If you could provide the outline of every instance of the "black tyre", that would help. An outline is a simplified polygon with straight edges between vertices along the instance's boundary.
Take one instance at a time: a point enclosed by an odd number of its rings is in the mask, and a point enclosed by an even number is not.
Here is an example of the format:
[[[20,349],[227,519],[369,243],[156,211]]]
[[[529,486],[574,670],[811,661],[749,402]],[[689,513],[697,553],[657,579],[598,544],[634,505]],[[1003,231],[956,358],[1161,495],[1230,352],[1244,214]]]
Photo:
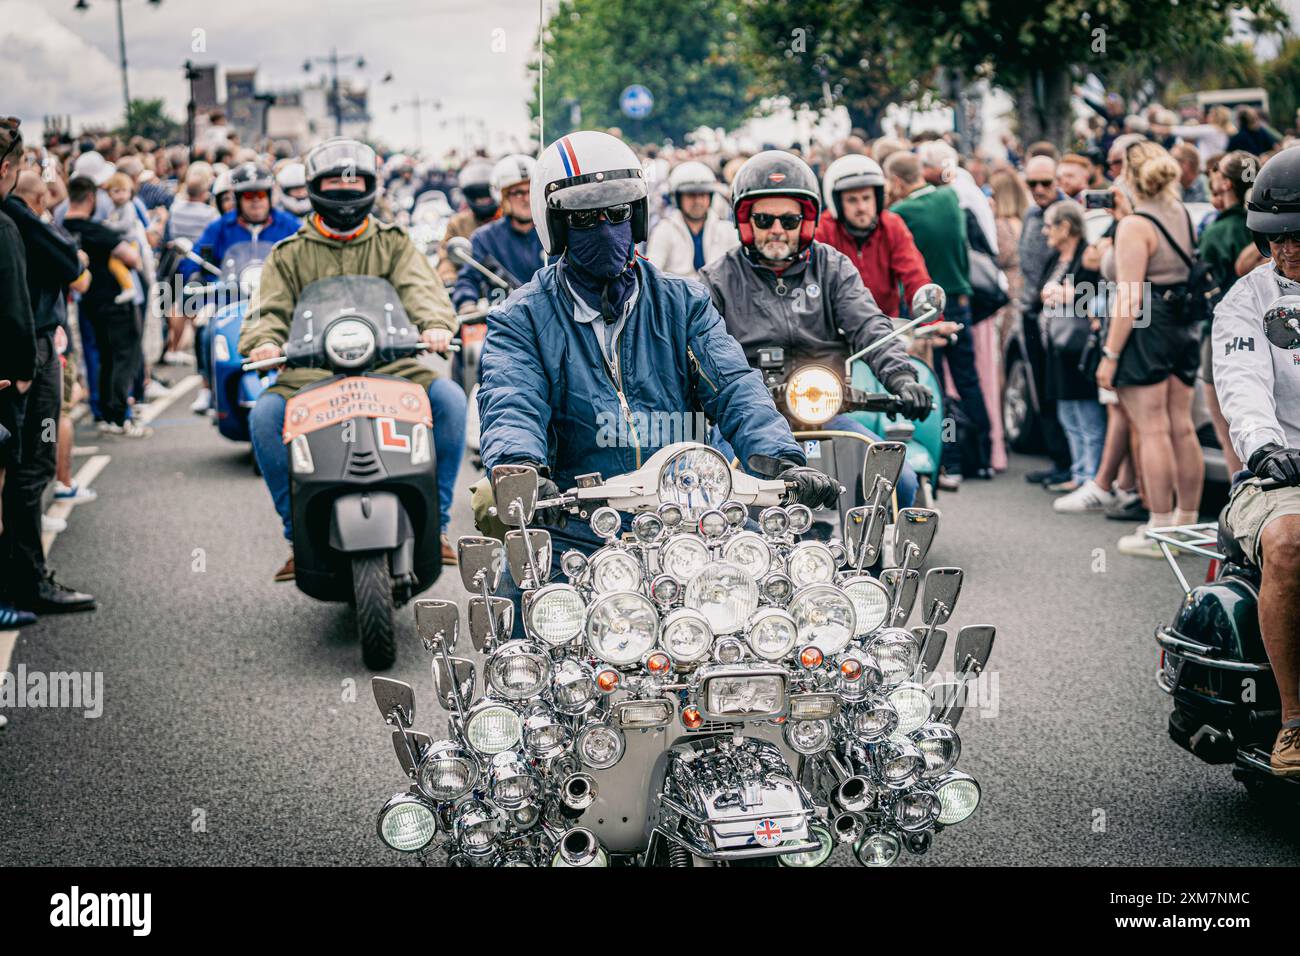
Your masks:
[[[387,555],[383,553],[355,556],[352,561],[352,570],[357,631],[361,647],[364,665],[373,670],[389,669],[395,661],[396,650],[393,611],[392,584]]]
[[[1002,402],[1004,430],[1008,445],[1014,451],[1020,453],[1031,453],[1038,450],[1040,445],[1039,429],[1036,410],[1033,406],[1033,394],[1030,379],[1032,372],[1027,362],[1019,355],[1014,355],[1007,366]]]

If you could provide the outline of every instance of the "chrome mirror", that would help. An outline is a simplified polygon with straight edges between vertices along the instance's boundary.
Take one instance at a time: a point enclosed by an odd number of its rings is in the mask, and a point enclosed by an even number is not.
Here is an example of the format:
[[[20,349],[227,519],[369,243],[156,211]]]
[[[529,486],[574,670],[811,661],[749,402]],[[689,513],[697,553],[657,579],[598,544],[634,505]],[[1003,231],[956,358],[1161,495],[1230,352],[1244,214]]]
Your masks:
[[[504,546],[500,539],[489,537],[463,536],[457,542],[458,566],[464,587],[471,592],[482,592],[485,582],[488,593],[495,592],[499,586],[505,562]]]
[[[961,718],[964,711],[964,704],[961,699],[964,687],[964,682],[942,682],[930,686],[927,691],[932,699],[931,720],[944,722],[955,729]]]
[[[449,655],[455,652],[458,638],[459,622],[459,608],[454,602],[432,599],[417,599],[414,604],[417,634],[427,650],[434,654],[445,650]]]
[[[472,245],[470,240],[462,236],[455,236],[445,242],[444,248],[447,258],[459,266],[465,265],[472,256]]]
[[[960,568],[952,567],[931,568],[926,574],[922,595],[921,619],[928,625],[932,626],[945,624],[950,618],[960,593],[964,574]]]
[[[492,643],[508,638],[512,632],[513,625],[514,605],[510,599],[499,597],[489,597],[486,603],[483,597],[479,596],[468,599],[468,625],[471,639],[474,649],[482,652]]]
[[[879,576],[881,583],[885,586],[889,600],[890,613],[885,626],[901,627],[910,616],[916,600],[920,576],[918,570],[910,569],[894,568],[882,570]]]
[[[887,512],[884,504],[873,509],[869,507],[855,507],[846,511],[845,534],[853,561],[859,572],[875,563],[879,555],[884,533],[887,523]]]
[[[939,514],[935,510],[919,508],[904,508],[899,511],[895,527],[895,539],[894,560],[898,562],[900,567],[912,569],[919,568],[925,560],[937,532]]]
[[[1267,311],[1264,318],[1265,334],[1272,345],[1285,350],[1294,350],[1300,347],[1300,295],[1288,295],[1277,299]]]
[[[414,777],[419,763],[425,753],[432,744],[432,739],[429,735],[419,732],[395,729],[392,734],[394,750],[399,761],[408,777]]]
[[[532,520],[538,491],[538,473],[531,465],[504,464],[495,466],[492,470],[492,483],[498,516],[502,522],[511,527],[524,525]]]
[[[896,486],[906,459],[906,446],[900,442],[883,441],[873,443],[868,449],[864,460],[862,479],[862,491],[868,504],[882,504]]]
[[[413,724],[415,715],[415,702],[413,688],[405,682],[377,676],[372,678],[372,690],[377,705],[387,724],[408,730]]]
[[[913,635],[922,649],[920,664],[920,671],[921,675],[934,673],[944,652],[949,635],[947,630],[941,627],[928,628],[924,625],[918,625],[913,630]]]
[[[977,675],[982,672],[990,656],[997,629],[992,625],[967,625],[959,631],[955,647],[954,664],[958,673],[964,675]]]
[[[541,586],[549,580],[552,558],[552,545],[550,532],[542,529],[521,530],[506,531],[505,540],[507,557],[512,577],[521,588]]]
[[[473,702],[476,676],[474,664],[469,659],[454,657],[437,657],[432,660],[432,670],[436,696],[440,705],[446,710],[464,713]]]
[[[942,313],[946,305],[946,295],[942,287],[935,283],[928,283],[917,290],[911,301],[910,316],[913,320],[929,309],[937,313]]]

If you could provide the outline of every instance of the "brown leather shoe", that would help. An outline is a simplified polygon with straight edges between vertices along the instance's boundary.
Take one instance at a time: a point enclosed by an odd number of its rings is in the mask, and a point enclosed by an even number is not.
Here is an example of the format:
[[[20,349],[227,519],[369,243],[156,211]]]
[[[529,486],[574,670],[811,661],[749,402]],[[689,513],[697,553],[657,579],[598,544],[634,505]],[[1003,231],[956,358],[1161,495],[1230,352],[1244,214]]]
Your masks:
[[[1275,774],[1283,776],[1300,776],[1300,720],[1293,720],[1284,725],[1278,734],[1270,759],[1270,764]]]
[[[274,581],[279,582],[293,581],[295,578],[295,565],[292,551],[284,564],[274,575]]]
[[[447,534],[441,534],[442,563],[447,564],[455,565],[458,563],[456,547],[451,543]]]

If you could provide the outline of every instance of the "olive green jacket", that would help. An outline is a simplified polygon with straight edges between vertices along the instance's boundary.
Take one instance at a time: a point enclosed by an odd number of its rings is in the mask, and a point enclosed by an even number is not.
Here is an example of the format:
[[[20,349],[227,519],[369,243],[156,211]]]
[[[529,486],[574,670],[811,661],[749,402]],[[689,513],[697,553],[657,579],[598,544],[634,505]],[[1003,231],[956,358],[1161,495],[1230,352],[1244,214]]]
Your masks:
[[[297,233],[277,243],[263,264],[260,286],[250,305],[239,339],[239,352],[245,356],[264,343],[282,346],[288,338],[295,305],[302,290],[319,279],[347,275],[381,276],[394,286],[411,321],[421,331],[440,328],[455,332],[459,325],[446,290],[426,258],[397,225],[381,223],[372,217],[364,231],[352,240],[337,240],[321,234],[309,219]],[[270,390],[287,398],[302,387],[333,375],[327,369],[284,368]],[[377,373],[404,377],[426,388],[437,376],[434,371],[411,357],[374,369]]]

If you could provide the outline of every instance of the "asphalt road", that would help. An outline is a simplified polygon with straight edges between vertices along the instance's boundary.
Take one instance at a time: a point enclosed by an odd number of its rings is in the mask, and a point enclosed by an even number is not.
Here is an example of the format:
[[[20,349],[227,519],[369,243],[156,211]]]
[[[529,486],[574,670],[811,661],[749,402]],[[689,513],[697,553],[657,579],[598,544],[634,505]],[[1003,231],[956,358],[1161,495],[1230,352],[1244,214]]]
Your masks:
[[[404,781],[370,692],[345,606],[320,604],[270,577],[286,554],[273,509],[244,447],[225,442],[206,421],[187,413],[188,395],[159,417],[150,441],[80,439],[112,457],[94,482],[100,500],[76,506],[50,554],[62,580],[98,595],[97,613],[47,618],[19,635],[8,670],[103,672],[103,715],[94,720],[68,709],[11,709],[0,737],[0,864],[393,864],[374,832],[375,812]],[[939,835],[927,857],[903,857],[902,865],[1007,864],[1090,865],[1294,865],[1300,862],[1300,826],[1253,803],[1226,768],[1203,765],[1166,738],[1167,700],[1154,684],[1153,627],[1174,613],[1178,589],[1164,562],[1124,557],[1113,548],[1124,527],[1098,517],[1055,515],[1048,495],[1020,480],[1035,461],[1014,458],[1011,473],[940,498],[942,519],[931,563],[959,565],[967,576],[953,625],[993,622],[1000,630],[991,663],[997,686],[996,707],[964,717],[961,768],[982,780],[985,801],[972,819]],[[416,642],[409,610],[401,614],[400,661],[390,674],[417,687],[420,730],[439,731],[444,717],[433,702],[427,656]],[[430,596],[463,597],[457,574],[438,581]],[[459,500],[454,533],[472,533],[468,501]],[[1203,562],[1187,560],[1188,574],[1203,574]],[[460,485],[474,480],[466,464]]]

